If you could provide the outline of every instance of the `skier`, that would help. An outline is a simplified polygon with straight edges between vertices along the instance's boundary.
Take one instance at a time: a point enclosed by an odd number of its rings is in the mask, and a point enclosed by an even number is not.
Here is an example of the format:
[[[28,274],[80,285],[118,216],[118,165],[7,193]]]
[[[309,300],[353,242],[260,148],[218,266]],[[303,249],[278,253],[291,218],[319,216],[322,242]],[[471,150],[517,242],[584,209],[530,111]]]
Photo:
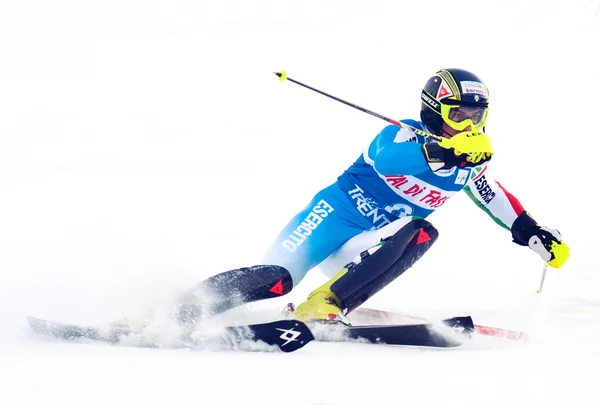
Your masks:
[[[284,295],[300,283],[309,270],[318,265],[331,277],[325,284],[316,289],[291,313],[295,318],[304,321],[322,320],[345,321],[345,314],[355,309],[413,265],[437,239],[437,230],[425,218],[435,210],[442,207],[451,196],[462,190],[499,225],[511,232],[513,242],[530,248],[552,267],[560,268],[569,257],[569,249],[558,230],[538,225],[517,199],[492,178],[487,166],[493,154],[491,143],[484,131],[488,112],[488,89],[480,78],[469,71],[458,69],[446,69],[439,71],[427,81],[421,93],[421,120],[402,120],[403,126],[387,125],[373,140],[356,161],[347,168],[334,183],[318,192],[303,210],[291,219],[265,254],[262,264],[225,272],[209,278],[181,296],[178,302],[177,318],[182,324],[192,326],[201,319],[227,310],[241,304]]]

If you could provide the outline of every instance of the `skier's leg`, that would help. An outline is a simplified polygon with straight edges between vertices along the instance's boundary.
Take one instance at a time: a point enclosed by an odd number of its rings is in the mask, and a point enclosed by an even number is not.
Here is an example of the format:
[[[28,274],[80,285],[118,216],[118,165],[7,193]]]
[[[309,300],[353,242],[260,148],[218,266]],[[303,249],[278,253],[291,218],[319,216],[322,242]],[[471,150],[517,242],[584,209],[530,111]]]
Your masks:
[[[325,284],[313,291],[305,302],[298,306],[293,315],[299,320],[326,319],[334,319],[339,312],[346,314],[359,306],[411,267],[430,247],[438,237],[438,232],[429,222],[423,219],[408,220],[396,233],[373,246],[361,252],[355,260],[347,264],[344,268]]]
[[[351,238],[325,260],[318,265],[318,269],[329,279],[339,273],[340,269],[344,267],[350,262],[354,260],[360,252],[364,251],[377,244],[382,240],[393,236],[401,228],[413,220],[413,216],[408,216],[396,220],[379,229],[365,231]]]
[[[195,286],[181,295],[177,301],[176,319],[183,325],[192,325],[213,315],[218,314],[245,303],[286,295],[293,287],[292,279],[289,272],[283,267],[275,265],[257,265],[254,266],[236,269],[224,272],[211,277]]]
[[[348,199],[343,195],[338,186],[334,184],[318,193],[309,204],[286,225],[265,255],[260,265],[228,271],[211,277],[183,294],[178,301],[177,319],[185,325],[192,325],[198,321],[212,315],[220,313],[239,305],[256,301],[280,296],[288,293],[299,283],[309,270],[321,262],[348,240],[364,230],[347,220],[350,211]]]
[[[260,264],[275,264],[286,268],[291,274],[294,286],[298,285],[310,270],[323,261],[350,239],[364,231],[364,226],[353,221],[354,218],[358,213],[336,183],[317,194],[309,204],[286,225],[265,253]]]

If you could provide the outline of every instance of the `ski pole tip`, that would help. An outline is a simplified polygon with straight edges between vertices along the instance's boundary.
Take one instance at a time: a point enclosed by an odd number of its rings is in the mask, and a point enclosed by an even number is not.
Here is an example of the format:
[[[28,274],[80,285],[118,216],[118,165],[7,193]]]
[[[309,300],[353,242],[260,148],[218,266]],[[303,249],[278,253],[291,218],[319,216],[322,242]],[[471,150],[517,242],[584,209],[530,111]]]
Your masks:
[[[278,76],[280,81],[285,81],[287,78],[287,72],[284,70],[280,71],[282,72],[272,72],[277,76]]]

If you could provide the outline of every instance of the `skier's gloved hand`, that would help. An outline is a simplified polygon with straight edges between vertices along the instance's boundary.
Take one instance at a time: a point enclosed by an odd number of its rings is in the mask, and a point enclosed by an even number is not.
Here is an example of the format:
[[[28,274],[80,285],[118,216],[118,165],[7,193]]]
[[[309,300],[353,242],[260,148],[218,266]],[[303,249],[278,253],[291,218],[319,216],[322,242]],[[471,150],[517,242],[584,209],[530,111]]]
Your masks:
[[[554,268],[560,268],[566,261],[570,254],[570,249],[562,239],[562,236],[558,230],[552,229],[538,225],[535,221],[527,212],[523,212],[515,221],[510,229],[515,243],[524,246],[528,246],[535,252],[539,254],[544,261]]]
[[[493,154],[493,149],[490,138],[484,132],[478,132],[468,131],[459,133],[450,138],[443,138],[439,141],[441,146],[447,149],[451,148],[455,149],[457,154],[461,154],[466,153],[466,154],[477,153],[488,153]]]
[[[444,169],[449,169],[453,167],[473,167],[478,166],[490,160],[493,154],[493,149],[489,137],[483,133],[471,132],[462,132],[449,139],[445,138],[439,141],[432,141],[425,143],[422,147],[423,153],[432,171]]]

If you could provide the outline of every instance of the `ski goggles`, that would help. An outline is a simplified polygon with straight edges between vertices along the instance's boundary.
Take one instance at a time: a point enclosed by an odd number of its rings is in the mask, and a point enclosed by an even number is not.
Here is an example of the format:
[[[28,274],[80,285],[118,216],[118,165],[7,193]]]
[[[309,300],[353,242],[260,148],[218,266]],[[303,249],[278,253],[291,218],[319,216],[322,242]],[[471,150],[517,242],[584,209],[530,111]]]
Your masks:
[[[453,105],[445,104],[441,104],[441,115],[445,123],[453,129],[455,130],[462,131],[471,125],[471,131],[478,131],[484,127],[488,116],[488,108],[481,106]]]

